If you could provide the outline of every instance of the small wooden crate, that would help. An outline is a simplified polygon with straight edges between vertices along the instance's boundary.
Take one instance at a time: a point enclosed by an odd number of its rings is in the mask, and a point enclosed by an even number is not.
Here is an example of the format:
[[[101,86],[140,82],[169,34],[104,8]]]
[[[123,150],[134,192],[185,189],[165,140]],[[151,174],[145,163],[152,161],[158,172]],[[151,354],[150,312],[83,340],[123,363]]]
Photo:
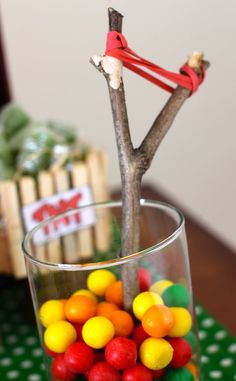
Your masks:
[[[18,182],[10,180],[0,182],[0,207],[3,223],[0,232],[0,273],[10,274],[18,278],[26,277],[24,258],[21,249],[21,245],[25,232],[21,211],[23,206],[30,204],[38,200],[67,190],[73,188],[77,188],[87,185],[90,187],[94,202],[104,201],[109,199],[109,194],[107,176],[107,155],[102,151],[93,149],[86,156],[85,161],[78,161],[73,164],[71,170],[68,171],[62,168],[55,170],[42,171],[36,180],[28,176],[23,176]],[[67,259],[68,254],[71,262],[76,263],[82,259],[85,260],[91,256],[94,250],[107,250],[109,245],[110,240],[109,221],[103,218],[99,224],[99,218],[94,228],[89,227],[37,247],[37,258],[42,260],[46,259],[51,260],[53,254],[53,261],[59,262]]]

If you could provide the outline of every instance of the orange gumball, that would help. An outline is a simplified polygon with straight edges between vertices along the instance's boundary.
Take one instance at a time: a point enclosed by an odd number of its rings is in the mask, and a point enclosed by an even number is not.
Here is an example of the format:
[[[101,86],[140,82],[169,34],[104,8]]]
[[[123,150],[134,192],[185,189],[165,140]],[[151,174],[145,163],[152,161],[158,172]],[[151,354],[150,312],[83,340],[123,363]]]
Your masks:
[[[65,304],[65,313],[67,320],[68,320],[73,323],[83,323],[87,321],[87,320],[95,315],[96,311],[97,303],[90,297],[83,295],[77,295],[69,298]]]
[[[115,311],[119,310],[119,308],[116,304],[107,302],[102,302],[97,305],[96,314],[96,315],[101,316],[103,316],[109,319],[111,319],[112,315]]]
[[[196,380],[198,375],[198,373],[197,366],[192,362],[190,362],[186,364],[185,367],[186,368],[191,372],[194,378],[194,380]]]
[[[174,323],[174,317],[171,311],[167,306],[161,305],[154,305],[149,308],[144,314],[142,318],[142,326],[146,333],[155,338],[161,338],[167,335],[168,335],[169,330],[173,327]]]
[[[134,327],[134,323],[133,319],[129,313],[123,310],[119,310],[112,313],[111,322],[112,322],[115,329],[115,336],[122,337],[128,337],[132,334]]]
[[[120,281],[116,281],[109,286],[106,290],[105,295],[105,300],[108,302],[113,303],[121,307],[123,306],[123,294],[122,281],[118,280]]]

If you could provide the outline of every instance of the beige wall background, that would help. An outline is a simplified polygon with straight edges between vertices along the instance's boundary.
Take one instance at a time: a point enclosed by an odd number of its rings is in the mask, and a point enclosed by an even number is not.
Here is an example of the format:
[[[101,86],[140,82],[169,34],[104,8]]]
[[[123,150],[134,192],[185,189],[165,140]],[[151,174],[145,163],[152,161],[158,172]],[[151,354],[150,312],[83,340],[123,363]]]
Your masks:
[[[125,15],[123,30],[132,48],[145,57],[173,71],[177,70],[194,50],[203,50],[212,65],[204,84],[197,94],[186,102],[170,131],[163,142],[145,179],[157,185],[212,231],[228,245],[236,250],[236,181],[235,176],[236,154],[236,54],[235,47],[236,25],[235,21],[236,5],[235,0],[201,0],[197,1],[181,0],[149,0],[145,1],[129,0],[110,1],[78,0],[0,0],[9,69],[14,99],[21,104],[38,119],[53,118],[70,122],[78,125],[79,135],[94,142],[107,150],[110,157],[110,179],[112,186],[120,183],[111,113],[105,80],[88,62],[91,55],[103,52],[107,27],[107,6],[113,6]],[[124,74],[131,129],[135,145],[139,143],[169,95],[126,70]]]

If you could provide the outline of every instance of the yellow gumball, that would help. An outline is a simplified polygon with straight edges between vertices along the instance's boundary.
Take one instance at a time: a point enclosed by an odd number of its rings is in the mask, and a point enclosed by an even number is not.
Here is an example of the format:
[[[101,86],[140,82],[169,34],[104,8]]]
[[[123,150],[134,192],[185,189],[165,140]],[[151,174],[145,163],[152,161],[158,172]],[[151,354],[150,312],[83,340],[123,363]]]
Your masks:
[[[91,298],[96,302],[98,302],[98,300],[96,296],[91,291],[87,289],[80,289],[76,291],[75,291],[72,296],[80,295],[84,295],[89,297]]]
[[[84,325],[82,331],[82,336],[86,344],[95,349],[99,349],[105,347],[110,340],[114,337],[115,333],[115,329],[113,325],[109,319],[105,317],[101,316],[96,316],[87,320]]]
[[[65,319],[64,306],[63,302],[59,300],[48,300],[48,301],[44,303],[41,307],[39,311],[39,317],[42,324],[46,328],[51,324],[58,321],[63,320]]]
[[[171,362],[173,355],[173,349],[171,345],[164,339],[159,339],[151,337],[145,340],[144,340],[140,347],[139,352],[139,356],[141,361],[143,365],[152,370],[159,370],[164,368]]]
[[[77,334],[75,329],[72,324],[66,321],[57,321],[59,322],[52,323],[46,330],[44,334],[44,341],[47,347],[54,352],[59,353],[64,353],[69,346],[76,341],[77,337]]]
[[[115,276],[112,272],[108,270],[103,269],[101,270],[96,270],[90,273],[87,279],[87,285],[88,289],[98,296],[102,296],[104,295],[106,290],[110,285],[116,281],[116,277]]]
[[[158,293],[160,295],[162,295],[165,290],[169,287],[174,284],[174,283],[169,280],[165,279],[161,280],[160,280],[151,285],[151,287],[149,289],[150,291]]]
[[[174,324],[173,326],[168,333],[168,336],[173,337],[182,337],[186,335],[190,330],[192,325],[192,318],[188,310],[184,308],[180,307],[169,307],[172,312],[174,316]]]
[[[146,291],[141,293],[136,296],[133,302],[133,312],[136,317],[141,321],[144,314],[151,306],[156,305],[162,305],[164,304],[162,299],[157,293],[149,291]]]

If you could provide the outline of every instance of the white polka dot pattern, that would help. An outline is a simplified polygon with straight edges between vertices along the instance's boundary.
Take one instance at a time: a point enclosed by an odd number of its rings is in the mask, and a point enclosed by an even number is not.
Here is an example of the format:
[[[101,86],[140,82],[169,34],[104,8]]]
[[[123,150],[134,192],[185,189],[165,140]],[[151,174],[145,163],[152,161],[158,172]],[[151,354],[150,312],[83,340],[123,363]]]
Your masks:
[[[14,356],[19,356],[25,353],[25,349],[22,347],[18,347],[14,348],[12,352]]]
[[[231,358],[224,358],[220,361],[220,365],[223,367],[228,367],[233,365],[233,359]]]
[[[217,380],[221,379],[222,375],[222,372],[218,370],[214,370],[210,372],[209,373],[209,377],[213,379]]]
[[[42,379],[42,377],[38,374],[32,374],[28,377],[28,381],[41,381]]]
[[[207,316],[202,306],[196,306],[196,313],[198,317],[199,331],[199,336],[201,347],[201,360],[203,377],[203,381],[211,381],[215,380],[224,381],[236,381],[236,342],[232,342],[233,339],[228,332],[224,329],[211,317]]]
[[[206,364],[209,363],[210,360],[208,359],[210,358],[204,355],[203,356],[202,354],[201,359],[202,364]]]
[[[5,367],[7,367],[11,365],[13,361],[12,360],[11,358],[5,357],[7,358],[2,358],[0,361],[0,366]]]
[[[17,302],[20,294],[16,289],[12,294],[10,290],[0,291],[1,302],[4,307],[4,312],[1,308],[0,315],[0,381],[46,381],[45,370],[41,368],[43,359],[42,354],[42,350],[40,346],[35,324],[33,318],[31,324],[24,317],[24,312]],[[21,295],[24,299],[24,294]]]
[[[15,379],[19,378],[20,373],[19,372],[18,370],[12,370],[8,372],[7,371],[6,377],[7,375],[7,380],[17,380]]]
[[[235,354],[236,352],[236,343],[235,343],[231,345],[230,345],[228,349],[229,352],[233,354]]]
[[[214,337],[215,337],[216,340],[221,340],[223,339],[227,336],[227,332],[225,330],[221,330],[216,332]]]
[[[213,318],[207,318],[202,321],[202,325],[204,328],[208,328],[214,325],[214,321]]]
[[[218,344],[213,344],[211,345],[206,348],[206,352],[209,354],[213,354],[219,351],[220,348]]]
[[[203,330],[199,331],[199,339],[202,340],[203,340],[207,338],[207,332],[205,331],[201,331]]]

